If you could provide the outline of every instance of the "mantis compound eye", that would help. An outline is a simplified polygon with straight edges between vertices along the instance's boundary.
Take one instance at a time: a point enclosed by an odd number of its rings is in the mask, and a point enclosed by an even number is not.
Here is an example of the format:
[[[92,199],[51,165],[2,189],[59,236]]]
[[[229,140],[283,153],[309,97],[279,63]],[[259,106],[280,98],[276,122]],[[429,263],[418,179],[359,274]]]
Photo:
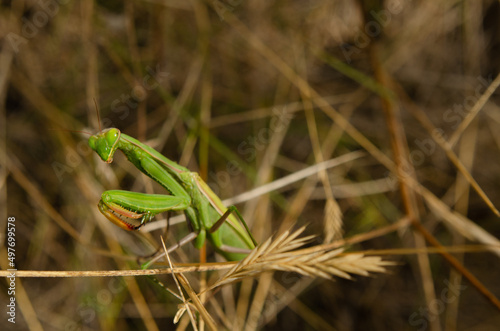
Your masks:
[[[120,137],[120,132],[119,130],[115,128],[110,128],[105,134],[105,138],[110,147],[114,146],[119,139]]]

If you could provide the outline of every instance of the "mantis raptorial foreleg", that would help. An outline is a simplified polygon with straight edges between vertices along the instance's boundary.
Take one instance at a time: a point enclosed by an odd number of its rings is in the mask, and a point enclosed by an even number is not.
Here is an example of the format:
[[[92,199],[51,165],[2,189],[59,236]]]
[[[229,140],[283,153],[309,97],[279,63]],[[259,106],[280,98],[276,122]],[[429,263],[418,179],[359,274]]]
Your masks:
[[[184,211],[189,205],[189,201],[182,197],[154,194],[137,193],[119,190],[111,190],[103,193],[98,205],[100,211],[112,222],[126,230],[136,230],[152,219],[156,214],[168,211]],[[141,220],[139,225],[135,225],[131,224],[120,218],[120,216],[129,219]],[[144,204],[145,200],[149,203]]]

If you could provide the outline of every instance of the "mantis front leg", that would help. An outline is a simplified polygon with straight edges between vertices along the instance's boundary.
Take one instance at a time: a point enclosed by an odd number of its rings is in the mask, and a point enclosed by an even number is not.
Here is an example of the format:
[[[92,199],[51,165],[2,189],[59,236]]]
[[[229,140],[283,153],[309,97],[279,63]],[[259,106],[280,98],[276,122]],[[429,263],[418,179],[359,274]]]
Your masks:
[[[156,214],[168,211],[183,211],[189,208],[190,204],[189,200],[182,197],[154,194],[148,194],[117,190],[111,190],[103,193],[98,205],[100,212],[112,222],[122,228],[129,231],[138,229],[153,218]],[[140,220],[140,224],[136,225],[126,222],[123,218],[127,219]]]

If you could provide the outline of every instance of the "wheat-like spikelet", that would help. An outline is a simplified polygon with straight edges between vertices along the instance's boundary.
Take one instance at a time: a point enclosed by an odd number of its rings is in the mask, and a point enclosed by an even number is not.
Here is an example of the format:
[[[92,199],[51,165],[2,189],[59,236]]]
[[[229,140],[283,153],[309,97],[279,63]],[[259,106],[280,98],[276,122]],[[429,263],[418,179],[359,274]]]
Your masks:
[[[342,248],[331,250],[327,249],[318,251],[312,251],[309,249],[298,249],[313,238],[315,236],[309,236],[297,238],[306,228],[302,227],[291,234],[288,230],[273,241],[271,238],[255,249],[244,259],[230,270],[212,285],[210,289],[223,285],[238,281],[247,277],[252,277],[267,271],[280,271],[295,272],[305,276],[318,277],[329,279],[333,276],[350,279],[352,274],[368,276],[370,272],[386,272],[384,266],[393,265],[395,263],[388,261],[383,261],[380,257],[374,256],[365,256],[360,253],[356,254],[340,255],[343,251]]]
[[[368,277],[369,272],[386,272],[384,267],[395,263],[388,261],[382,261],[381,257],[371,256],[365,256],[361,253],[344,255],[339,255],[343,252],[343,248],[333,249],[313,250],[309,248],[298,249],[316,236],[298,237],[306,228],[302,227],[292,233],[286,231],[274,240],[269,239],[255,249],[244,259],[237,264],[211,286],[197,295],[189,285],[183,275],[176,275],[178,280],[189,295],[192,303],[183,299],[183,303],[176,315],[176,322],[190,306],[197,310],[209,328],[213,329],[215,324],[198,297],[202,293],[223,285],[239,281],[245,278],[256,276],[267,271],[279,271],[294,272],[311,277],[319,277],[330,279],[334,276],[348,279],[352,279],[351,274],[356,274]]]

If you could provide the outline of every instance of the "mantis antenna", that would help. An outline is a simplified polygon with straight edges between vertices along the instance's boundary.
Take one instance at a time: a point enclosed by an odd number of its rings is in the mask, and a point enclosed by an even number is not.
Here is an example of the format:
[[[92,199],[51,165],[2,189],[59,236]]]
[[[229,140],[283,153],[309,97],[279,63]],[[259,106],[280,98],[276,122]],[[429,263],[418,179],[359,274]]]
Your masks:
[[[99,132],[102,132],[102,130],[101,126],[99,110],[97,102],[95,96],[93,99],[95,106],[97,115],[99,130]]]

